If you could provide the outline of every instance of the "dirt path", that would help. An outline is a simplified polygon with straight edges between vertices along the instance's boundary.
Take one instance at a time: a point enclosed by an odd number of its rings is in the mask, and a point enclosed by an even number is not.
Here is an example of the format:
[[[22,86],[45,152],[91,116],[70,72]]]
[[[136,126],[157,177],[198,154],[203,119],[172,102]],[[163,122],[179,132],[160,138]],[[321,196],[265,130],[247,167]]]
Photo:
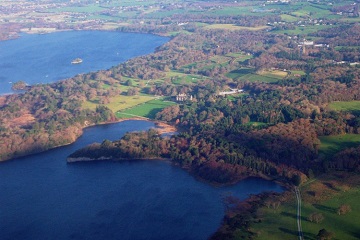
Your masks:
[[[298,232],[299,240],[303,240],[304,239],[303,236],[302,228],[301,223],[301,196],[300,191],[298,187],[295,187],[295,192],[297,200],[297,222]]]

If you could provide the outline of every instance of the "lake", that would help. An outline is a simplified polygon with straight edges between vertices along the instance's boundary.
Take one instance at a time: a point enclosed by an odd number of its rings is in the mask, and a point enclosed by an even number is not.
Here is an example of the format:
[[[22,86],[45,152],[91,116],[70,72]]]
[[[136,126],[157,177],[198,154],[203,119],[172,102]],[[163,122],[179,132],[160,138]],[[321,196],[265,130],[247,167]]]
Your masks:
[[[108,69],[131,58],[153,52],[155,48],[167,42],[169,38],[146,34],[97,31],[68,31],[41,35],[35,34],[22,34],[20,38],[14,40],[0,41],[0,94],[12,93],[11,87],[13,82],[21,80],[30,85],[42,83],[49,83],[63,79],[69,78],[81,73],[86,73],[103,69]],[[80,58],[84,61],[80,64],[71,64],[72,60]]]
[[[217,230],[224,214],[223,198],[230,194],[243,199],[252,194],[268,191],[282,191],[281,187],[272,182],[254,178],[248,179],[233,186],[221,187],[217,188],[197,180],[185,171],[165,161],[85,162],[66,164],[66,157],[75,150],[94,142],[100,142],[105,139],[116,140],[129,131],[147,130],[154,127],[153,122],[130,120],[115,124],[102,125],[85,129],[84,135],[73,144],[42,153],[18,159],[0,163],[0,204],[0,235],[2,240],[27,239],[144,239],[152,240],[159,239],[170,239],[174,240],[187,239],[206,239]]]
[[[243,199],[249,195],[267,191],[282,191],[281,187],[271,182],[254,178],[243,181],[233,186],[217,188],[197,180],[185,171],[165,161],[90,162],[67,164],[66,157],[76,150],[94,142],[101,142],[105,139],[113,140],[118,139],[127,132],[145,130],[155,127],[152,122],[131,120],[115,124],[97,126],[85,129],[84,134],[73,144],[35,155],[0,163],[0,239],[22,239],[97,239],[145,240],[166,239],[179,240],[206,239],[218,229],[224,214],[223,198],[230,194]],[[150,35],[112,32],[63,32],[44,35],[23,35],[20,39],[0,42],[0,95],[11,92],[11,82],[24,79],[28,84],[47,83],[70,77],[80,73],[105,69],[133,57],[153,52],[156,47],[166,42],[167,38]],[[84,63],[72,65],[71,61],[78,57],[82,58]]]

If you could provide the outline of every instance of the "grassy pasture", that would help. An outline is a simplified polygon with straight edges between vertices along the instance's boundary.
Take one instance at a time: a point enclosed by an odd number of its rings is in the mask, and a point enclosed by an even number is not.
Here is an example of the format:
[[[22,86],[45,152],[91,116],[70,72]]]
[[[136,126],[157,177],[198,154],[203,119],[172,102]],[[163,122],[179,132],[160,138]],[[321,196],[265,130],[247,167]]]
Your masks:
[[[236,62],[236,61],[240,63],[252,58],[254,56],[250,55],[247,55],[243,53],[230,53],[224,56],[215,56],[211,58],[208,60],[197,62],[190,64],[182,66],[181,71],[185,72],[189,69],[193,67],[197,69],[198,70],[207,70],[212,69],[215,67],[224,67],[228,65],[232,61]]]
[[[129,96],[120,95],[115,97],[110,98],[110,103],[106,104],[99,104],[99,100],[98,99],[91,101],[87,101],[83,103],[82,107],[88,109],[95,110],[97,105],[103,105],[107,107],[113,111],[114,112],[133,107],[137,105],[141,104],[154,99],[154,96],[147,95]]]
[[[180,85],[186,83],[195,83],[200,80],[206,78],[204,77],[199,75],[191,74],[179,73],[181,72],[169,71],[171,72],[167,72],[167,77],[173,79],[172,82],[173,84]]]
[[[337,101],[329,104],[329,108],[336,111],[343,111],[356,112],[360,112],[360,101]]]
[[[211,24],[213,25],[208,25],[203,28],[210,29],[218,29],[235,30],[241,30],[256,31],[263,30],[269,28],[268,26],[250,27],[239,26],[232,24]]]
[[[126,23],[117,23],[107,22],[103,24],[101,28],[104,30],[114,30],[122,26],[126,26],[130,24]],[[106,19],[108,16],[101,15],[98,17]]]
[[[160,11],[152,12],[146,15],[147,18],[159,18],[170,17],[177,14],[185,14],[189,11],[185,9],[173,9],[175,10]]]
[[[239,78],[255,73],[255,69],[253,68],[242,68],[235,70],[228,73],[227,76],[228,77],[234,79]]]
[[[360,46],[336,46],[334,49],[338,51],[344,49],[352,49],[356,50],[360,48]]]
[[[255,82],[257,81],[262,82],[275,82],[283,78],[278,76],[280,75],[269,74],[269,72],[266,72],[262,74],[257,74],[254,68],[242,68],[229,72],[227,75],[227,77],[244,81],[248,81]]]
[[[358,17],[354,18],[356,17],[351,18],[350,17],[346,18],[341,18],[340,20],[344,22],[354,23],[359,22],[360,22],[360,18]]]
[[[300,18],[296,17],[286,14],[282,14],[281,16],[280,14],[282,21],[289,22],[295,22],[300,20],[298,19]]]
[[[316,32],[320,30],[332,27],[334,26],[326,25],[308,25],[306,26],[298,26],[291,30],[275,30],[271,32],[282,34],[297,35],[299,35],[297,34],[305,35]]]
[[[319,153],[329,157],[337,153],[338,152],[343,150],[347,148],[354,147],[360,145],[360,134],[343,134],[345,135],[324,136],[319,137],[319,138],[321,142]]]
[[[324,228],[334,234],[336,239],[347,239],[352,240],[359,239],[360,227],[360,206],[357,201],[360,197],[360,188],[354,183],[352,188],[344,182],[343,179],[351,176],[340,176],[335,182],[332,178],[322,179],[314,179],[305,184],[301,187],[302,197],[302,227],[304,235],[304,239],[316,240],[316,236],[319,230]],[[259,214],[262,219],[260,223],[254,224],[252,230],[259,234],[255,239],[263,240],[288,239],[298,239],[298,235],[296,223],[296,210],[295,193],[287,201],[280,205],[279,209],[275,209],[264,207],[260,208]],[[319,223],[310,222],[308,219],[310,213],[320,213],[324,216],[324,220]],[[344,215],[337,215],[337,208],[342,204],[350,205],[352,211]]]
[[[295,198],[288,202],[280,206],[278,209],[263,207],[259,210],[259,214],[262,220],[261,223],[254,224],[251,230],[257,233],[258,235],[255,239],[264,240],[271,240],[286,239],[290,240],[293,239],[297,239],[296,210],[296,205]]]
[[[252,55],[248,55],[240,52],[241,53],[230,53],[225,56],[230,57],[236,58],[236,61],[241,62],[243,62],[249,59],[253,58],[253,56]]]
[[[327,229],[329,231],[334,233],[336,239],[343,239],[352,240],[359,239],[360,227],[360,205],[358,204],[358,200],[360,196],[360,188],[356,188],[336,195],[329,200],[322,202],[318,204],[312,204],[306,203],[303,205],[302,212],[305,219],[312,213],[317,212],[323,213],[324,219],[321,223],[313,223],[307,220],[308,219],[302,221],[302,227],[305,234],[305,239],[316,239],[316,236],[319,230],[323,228]],[[342,204],[347,204],[351,206],[352,211],[344,215],[337,215],[337,208]]]
[[[149,101],[133,107],[116,113],[116,116],[120,118],[127,118],[132,116],[133,115],[149,118],[154,119],[156,114],[166,107],[171,106],[176,104],[175,102],[167,101],[165,101],[161,99],[155,99]]]
[[[294,76],[299,75],[304,76],[302,75],[306,75],[306,73],[304,71],[300,70],[292,70],[290,71],[291,73],[290,74]]]
[[[288,76],[288,72],[279,70],[264,70],[260,72],[257,72],[258,75],[259,73],[259,75],[271,78],[276,78],[280,80],[281,79],[286,78],[284,77]]]
[[[227,16],[232,15],[230,16],[237,15],[263,15],[267,13],[261,12],[253,12],[254,8],[253,6],[242,6],[240,7],[224,7],[221,9],[212,10],[211,12],[207,12],[205,13],[214,15],[223,16]]]
[[[97,4],[88,4],[90,5],[75,7],[69,7],[57,8],[51,9],[51,11],[56,12],[71,12],[88,13],[93,13],[100,12],[104,10],[105,9]]]

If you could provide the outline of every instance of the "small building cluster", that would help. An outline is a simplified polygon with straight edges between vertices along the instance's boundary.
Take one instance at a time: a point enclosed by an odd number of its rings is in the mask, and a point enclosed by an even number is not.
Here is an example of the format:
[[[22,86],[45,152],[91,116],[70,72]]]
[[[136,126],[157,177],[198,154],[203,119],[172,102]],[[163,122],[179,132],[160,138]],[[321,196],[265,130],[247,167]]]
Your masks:
[[[230,89],[230,91],[225,91],[219,92],[219,94],[217,95],[222,96],[231,95],[243,92],[243,89]]]
[[[191,101],[193,100],[193,96],[191,94],[190,96],[186,94],[178,94],[176,97],[176,101],[181,102],[189,100]]]

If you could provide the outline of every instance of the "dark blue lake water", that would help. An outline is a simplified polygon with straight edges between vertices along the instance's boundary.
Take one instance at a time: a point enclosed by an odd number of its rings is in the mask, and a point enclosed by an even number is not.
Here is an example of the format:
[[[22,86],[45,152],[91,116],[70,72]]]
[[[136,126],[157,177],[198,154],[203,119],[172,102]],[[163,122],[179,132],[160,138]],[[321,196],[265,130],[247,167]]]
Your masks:
[[[104,162],[87,162],[67,164],[66,157],[75,150],[96,141],[100,142],[106,139],[114,140],[122,136],[126,131],[145,130],[154,127],[154,123],[143,121],[126,121],[119,123],[94,127],[86,129],[84,134],[76,143],[40,154],[0,163],[0,239],[22,239],[119,239],[123,240],[130,239],[187,239],[207,239],[219,226],[224,214],[223,197],[231,194],[242,199],[246,198],[249,194],[267,191],[282,191],[281,187],[274,183],[259,179],[249,179],[232,186],[216,188],[197,180],[185,171],[164,161]]]
[[[94,31],[71,31],[67,32],[61,32],[42,35],[32,34],[24,34],[18,39],[0,42],[0,94],[12,93],[11,89],[12,83],[21,80],[31,85],[41,83],[47,83],[71,77],[81,73],[85,73],[102,69],[108,69],[131,58],[153,52],[155,48],[165,43],[168,38],[153,35],[143,34],[114,32]],[[80,58],[84,61],[80,64],[70,64],[76,58]]]
[[[160,239],[207,239],[219,226],[224,214],[223,197],[230,193],[243,199],[252,193],[259,193],[265,191],[281,191],[281,187],[271,182],[258,179],[249,179],[234,186],[217,188],[198,181],[181,169],[163,161],[106,162],[66,163],[66,157],[75,150],[94,142],[100,142],[106,139],[114,140],[119,138],[127,131],[145,130],[154,127],[154,123],[142,121],[127,121],[116,124],[99,126],[86,129],[84,134],[76,143],[40,154],[0,163],[0,240],[31,239],[108,239],[147,239],[151,240]],[[132,57],[150,53],[158,46],[166,42],[167,38],[150,35],[94,31],[96,32],[65,32],[42,35],[25,35],[18,39],[0,43],[0,94],[11,92],[11,81],[23,80],[30,84],[51,82],[73,76],[80,73],[109,68]],[[82,64],[72,65],[71,61],[78,56],[84,60]]]

